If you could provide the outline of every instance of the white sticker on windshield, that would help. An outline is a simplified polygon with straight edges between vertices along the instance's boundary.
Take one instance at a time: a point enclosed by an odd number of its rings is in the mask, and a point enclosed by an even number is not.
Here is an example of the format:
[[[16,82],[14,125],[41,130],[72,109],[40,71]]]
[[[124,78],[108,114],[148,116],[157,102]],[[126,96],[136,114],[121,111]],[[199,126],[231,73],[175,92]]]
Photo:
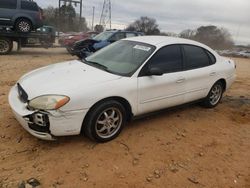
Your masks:
[[[135,47],[134,45],[134,49],[137,49],[145,51],[150,51],[152,49],[149,47],[140,45],[136,45]]]

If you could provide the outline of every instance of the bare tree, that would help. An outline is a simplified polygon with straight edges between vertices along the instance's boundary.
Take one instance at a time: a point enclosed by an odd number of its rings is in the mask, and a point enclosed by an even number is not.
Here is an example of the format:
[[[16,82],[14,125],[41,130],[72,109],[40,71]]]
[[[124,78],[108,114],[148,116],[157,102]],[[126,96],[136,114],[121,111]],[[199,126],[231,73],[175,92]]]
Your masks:
[[[179,34],[179,37],[189,39],[193,39],[196,33],[196,31],[195,30],[187,29],[183,31]]]
[[[211,25],[209,26],[202,26],[200,27],[196,30],[192,30],[188,29],[181,32],[179,35],[181,38],[185,38],[195,40],[203,43],[213,48],[218,49],[229,49],[233,47],[234,45],[234,43],[231,35],[227,29],[223,28],[219,28],[216,26]]]
[[[45,24],[48,25],[53,26],[60,29],[60,31],[68,32],[69,31],[87,31],[89,30],[87,26],[86,20],[85,18],[81,18],[81,22],[79,24],[79,14],[76,13],[74,7],[71,5],[63,5],[61,8],[61,13],[59,16],[59,9],[54,7],[50,6],[42,10],[45,18]]]
[[[177,34],[173,32],[162,32],[158,35],[165,36],[174,37],[178,37],[178,34]]]
[[[202,26],[198,28],[195,36],[194,39],[200,42],[207,44],[207,45],[216,49],[228,49],[233,47],[234,43],[232,38],[231,35],[227,29],[223,28],[219,28],[215,26],[211,25],[212,26]]]
[[[100,33],[104,31],[104,27],[101,25],[97,25],[94,27],[94,31],[99,32]]]
[[[158,27],[159,27],[155,19],[147,17],[141,17],[141,18],[132,23],[128,26],[126,30],[133,31],[143,32],[144,34],[149,35],[159,35],[160,33],[160,31]]]

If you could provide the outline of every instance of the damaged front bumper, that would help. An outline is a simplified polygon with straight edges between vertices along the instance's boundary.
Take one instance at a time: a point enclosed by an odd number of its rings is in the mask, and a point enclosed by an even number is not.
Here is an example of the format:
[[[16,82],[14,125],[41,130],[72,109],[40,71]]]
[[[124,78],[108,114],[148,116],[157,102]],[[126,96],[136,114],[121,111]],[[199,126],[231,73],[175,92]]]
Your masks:
[[[27,108],[27,103],[22,102],[19,97],[18,90],[16,84],[11,90],[9,94],[9,103],[12,110],[16,118],[23,128],[27,131],[32,135],[40,139],[45,140],[55,140],[57,136],[63,136],[76,135],[80,134],[83,120],[88,110],[81,110],[65,112],[59,111],[47,111],[49,112],[44,111],[32,110]]]

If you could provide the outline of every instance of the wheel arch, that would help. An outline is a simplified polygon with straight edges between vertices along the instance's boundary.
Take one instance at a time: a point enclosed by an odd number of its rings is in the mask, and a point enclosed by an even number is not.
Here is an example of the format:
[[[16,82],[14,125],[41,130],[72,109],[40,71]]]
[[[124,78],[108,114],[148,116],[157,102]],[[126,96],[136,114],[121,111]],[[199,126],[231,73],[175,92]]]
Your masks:
[[[124,107],[127,113],[127,121],[130,121],[132,119],[133,115],[131,104],[126,99],[122,97],[116,96],[112,96],[114,97],[108,97],[100,100],[93,105],[92,106],[88,111],[85,117],[84,118],[82,125],[81,132],[83,132],[83,128],[85,123],[88,119],[89,115],[93,109],[101,103],[104,103],[102,102],[113,100],[118,102],[122,104]]]
[[[223,87],[223,92],[225,92],[227,87],[226,79],[222,78],[220,79],[215,83],[220,82],[221,82]]]
[[[21,19],[25,19],[29,21],[32,25],[32,30],[34,26],[34,21],[31,17],[27,16],[23,16],[25,15],[21,16],[15,18],[13,24],[14,22],[14,28],[16,25],[17,21]]]

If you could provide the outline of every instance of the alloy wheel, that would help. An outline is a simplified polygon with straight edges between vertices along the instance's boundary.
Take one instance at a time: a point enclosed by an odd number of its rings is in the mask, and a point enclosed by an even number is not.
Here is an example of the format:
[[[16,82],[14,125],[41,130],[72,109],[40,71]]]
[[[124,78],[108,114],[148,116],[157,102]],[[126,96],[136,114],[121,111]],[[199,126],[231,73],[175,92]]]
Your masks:
[[[29,32],[31,28],[30,29],[30,24],[29,23],[25,21],[21,21],[18,25],[20,31],[25,32]]]
[[[215,105],[219,102],[222,95],[222,88],[220,84],[217,84],[212,88],[211,93],[209,98],[211,105]]]
[[[0,53],[4,53],[8,52],[9,48],[9,43],[8,42],[4,40],[0,40]]]
[[[118,132],[121,127],[123,119],[121,111],[117,108],[113,107],[106,109],[101,113],[97,119],[95,126],[95,130],[97,135],[102,138],[105,139],[109,138],[113,136]]]

